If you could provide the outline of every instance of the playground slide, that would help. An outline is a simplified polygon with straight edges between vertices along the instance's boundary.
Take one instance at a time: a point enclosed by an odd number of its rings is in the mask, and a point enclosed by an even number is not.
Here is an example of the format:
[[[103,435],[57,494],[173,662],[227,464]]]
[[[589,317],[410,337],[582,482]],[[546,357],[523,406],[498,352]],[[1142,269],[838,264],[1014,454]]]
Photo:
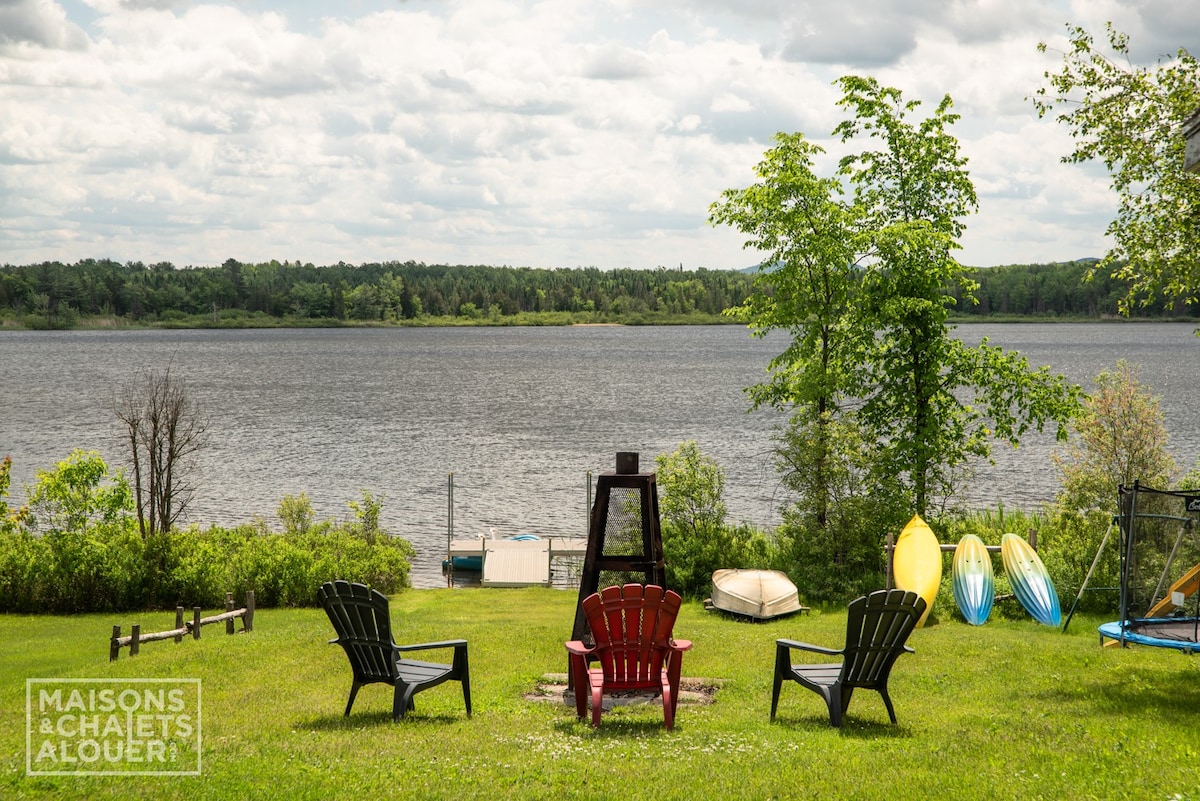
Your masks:
[[[1200,587],[1200,564],[1198,564],[1172,585],[1165,597],[1152,607],[1147,614],[1147,617],[1153,618],[1162,616],[1172,611],[1177,606],[1174,602],[1172,596],[1176,593],[1182,593],[1185,599],[1195,593]]]

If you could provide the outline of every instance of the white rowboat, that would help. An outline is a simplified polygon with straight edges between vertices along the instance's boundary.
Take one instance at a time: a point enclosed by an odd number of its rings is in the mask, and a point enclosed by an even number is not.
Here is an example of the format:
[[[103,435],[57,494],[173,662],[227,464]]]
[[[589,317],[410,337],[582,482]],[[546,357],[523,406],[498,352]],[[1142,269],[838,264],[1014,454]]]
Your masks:
[[[794,613],[804,609],[799,602],[797,588],[785,574],[779,571],[740,569],[721,569],[713,573],[711,602],[714,607],[723,611],[763,620]]]

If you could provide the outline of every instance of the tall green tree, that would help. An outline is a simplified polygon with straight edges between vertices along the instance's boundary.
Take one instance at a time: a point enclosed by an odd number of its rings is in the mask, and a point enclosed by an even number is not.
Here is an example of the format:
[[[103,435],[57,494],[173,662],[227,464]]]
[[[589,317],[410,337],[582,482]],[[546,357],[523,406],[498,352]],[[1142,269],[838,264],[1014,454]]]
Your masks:
[[[878,445],[878,467],[886,477],[901,476],[915,511],[925,515],[933,498],[953,495],[960,468],[972,458],[987,457],[994,440],[1016,445],[1026,432],[1054,421],[1065,437],[1065,424],[1078,408],[1079,391],[1046,370],[1032,371],[1023,357],[988,345],[969,346],[953,335],[947,319],[957,297],[974,303],[975,282],[953,254],[978,201],[957,140],[948,130],[959,118],[946,95],[930,115],[914,123],[909,119],[921,103],[904,100],[900,91],[868,78],[849,76],[839,80],[845,94],[839,104],[854,115],[836,128],[845,144],[867,139],[865,149],[843,157],[838,172],[853,186],[866,248],[859,299],[848,322],[852,342],[863,347],[849,372],[862,402],[857,415],[865,434]]]
[[[845,324],[857,285],[858,231],[853,208],[841,200],[842,188],[836,178],[818,176],[814,161],[825,151],[799,134],[779,133],[755,171],[760,181],[747,188],[726,190],[710,209],[711,224],[733,226],[748,236],[744,246],[760,251],[762,267],[755,278],[755,292],[731,313],[748,323],[755,335],[762,338],[774,330],[786,330],[793,336],[787,348],[769,362],[770,380],[748,390],[755,407],[766,404],[793,412],[792,428],[812,444],[805,452],[803,471],[811,471],[810,498],[819,525],[826,525],[836,472],[830,424],[837,419],[848,387],[849,343]]]
[[[711,210],[711,221],[733,225],[749,235],[746,245],[766,253],[754,295],[738,311],[757,331],[786,330],[792,337],[791,346],[771,363],[772,380],[751,390],[753,400],[793,408],[793,425],[821,440],[835,420],[862,440],[875,456],[864,485],[870,491],[897,486],[914,510],[925,514],[932,498],[952,493],[956,473],[970,458],[987,456],[993,438],[1015,444],[1028,429],[1067,422],[1078,407],[1078,390],[1044,370],[1032,372],[1023,358],[983,343],[972,348],[951,335],[947,311],[960,299],[973,300],[974,283],[952,255],[977,200],[956,140],[947,130],[958,119],[947,96],[929,116],[915,123],[909,119],[921,105],[871,78],[848,76],[838,81],[844,93],[840,103],[852,116],[834,130],[850,148],[831,179],[818,177],[813,166],[818,149],[797,135],[782,135],[757,170],[761,181],[748,189],[727,191]],[[836,448],[809,444],[799,456],[819,472]],[[825,510],[809,501],[819,526],[827,522]],[[813,490],[832,500],[832,479]]]
[[[1111,174],[1111,186],[1119,201],[1117,216],[1106,229],[1114,244],[1095,268],[1131,283],[1122,305],[1123,311],[1161,299],[1170,307],[1178,300],[1190,305],[1200,300],[1200,176],[1185,172],[1183,123],[1200,109],[1200,62],[1182,47],[1173,58],[1158,61],[1152,68],[1135,65],[1131,62],[1129,38],[1108,23],[1106,27],[1107,49],[1082,27],[1068,26],[1069,50],[1064,52],[1061,72],[1045,74],[1046,83],[1031,98],[1041,117],[1056,112],[1055,120],[1068,126],[1076,146],[1062,161],[1069,163],[1102,162]],[[1052,49],[1043,41],[1038,47],[1042,53]]]
[[[845,144],[866,139],[866,149],[843,157],[838,172],[854,187],[854,202],[862,211],[865,247],[861,302],[848,324],[856,333],[852,340],[862,346],[851,372],[863,398],[859,416],[867,432],[880,443],[884,472],[908,476],[914,507],[924,515],[931,492],[947,488],[948,468],[987,451],[981,439],[964,436],[970,424],[969,410],[954,394],[964,377],[965,346],[945,328],[954,288],[968,298],[976,287],[953,256],[968,217],[978,205],[957,141],[947,130],[958,118],[947,95],[931,115],[915,124],[907,119],[921,104],[904,100],[899,89],[881,86],[874,79],[849,76],[839,80],[845,94],[838,104],[853,115],[835,129]]]

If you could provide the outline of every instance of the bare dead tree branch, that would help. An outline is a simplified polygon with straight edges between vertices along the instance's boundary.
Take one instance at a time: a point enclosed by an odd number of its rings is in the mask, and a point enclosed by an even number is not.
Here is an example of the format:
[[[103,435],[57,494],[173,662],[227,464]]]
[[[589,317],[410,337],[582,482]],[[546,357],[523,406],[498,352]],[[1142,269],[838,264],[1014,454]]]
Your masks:
[[[171,364],[162,369],[142,368],[129,383],[115,402],[115,413],[125,427],[125,440],[129,449],[139,528],[144,539],[169,531],[188,507],[195,489],[190,477],[191,458],[207,444],[207,423],[183,380],[173,373]]]

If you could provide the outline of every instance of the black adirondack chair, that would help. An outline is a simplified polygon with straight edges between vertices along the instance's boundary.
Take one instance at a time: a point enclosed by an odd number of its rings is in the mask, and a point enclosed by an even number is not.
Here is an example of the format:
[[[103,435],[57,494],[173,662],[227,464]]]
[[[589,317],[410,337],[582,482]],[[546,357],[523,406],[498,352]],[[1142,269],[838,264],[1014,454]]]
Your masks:
[[[905,643],[924,610],[927,602],[915,593],[893,589],[877,591],[854,600],[849,606],[845,648],[835,650],[786,639],[776,640],[776,658],[770,719],[775,719],[782,684],[785,679],[793,680],[822,696],[828,707],[831,726],[840,727],[855,688],[871,689],[880,693],[893,725],[897,722],[887,685],[891,669],[896,659],[904,652],[914,652]],[[793,664],[790,657],[793,649],[843,657],[840,663],[814,664]]]
[[[329,617],[338,636],[329,642],[343,647],[352,667],[353,682],[344,714],[348,717],[360,686],[372,683],[386,683],[394,687],[393,719],[398,720],[414,709],[413,697],[416,693],[450,680],[461,682],[467,715],[471,716],[471,704],[467,640],[453,640],[397,646],[391,634],[388,600],[383,594],[364,585],[340,580],[323,584],[318,590],[318,598]],[[454,648],[453,664],[430,663],[401,658],[401,652]]]

